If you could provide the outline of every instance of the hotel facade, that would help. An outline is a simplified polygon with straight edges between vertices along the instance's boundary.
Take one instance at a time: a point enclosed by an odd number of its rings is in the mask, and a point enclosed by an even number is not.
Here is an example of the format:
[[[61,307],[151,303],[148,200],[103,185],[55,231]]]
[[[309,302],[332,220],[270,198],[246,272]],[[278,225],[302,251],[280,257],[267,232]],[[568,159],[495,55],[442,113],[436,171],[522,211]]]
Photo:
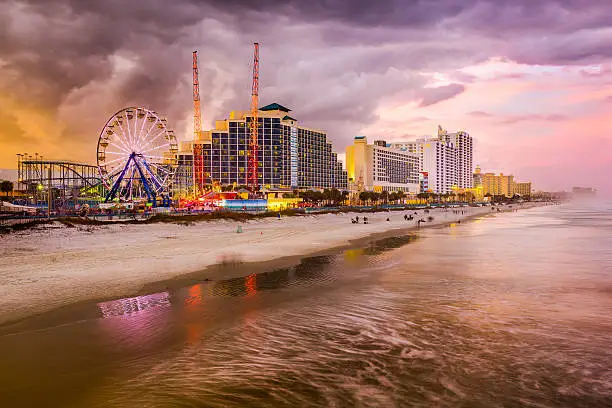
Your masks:
[[[473,175],[474,186],[478,188],[482,188],[483,195],[512,197],[516,194],[524,197],[527,196],[531,196],[531,182],[516,182],[513,175],[505,175],[501,173],[497,175],[491,172],[487,173],[483,173],[478,165]]]
[[[473,164],[473,139],[467,132],[461,131],[449,133],[439,127],[439,139],[449,145],[453,146],[456,150],[456,156],[455,160],[456,166],[456,186],[459,188],[473,188],[473,173],[474,169]]]
[[[437,194],[451,193],[455,189],[468,189],[473,187],[473,139],[467,132],[461,131],[450,133],[438,126],[438,137],[416,139],[416,141],[399,142],[391,143],[389,147],[405,152],[417,154],[419,158],[419,170],[421,174],[421,191],[430,192]]]
[[[347,189],[347,174],[328,140],[325,132],[307,128],[299,125],[298,120],[290,116],[290,109],[275,103],[260,108],[258,122],[259,127],[258,184],[266,188],[315,189],[336,188],[342,190]],[[247,169],[247,156],[252,118],[249,112],[232,111],[227,119],[216,121],[215,129],[203,132],[194,144],[201,144],[204,167],[202,178],[205,184],[218,183],[222,185],[246,185]],[[181,145],[179,153],[179,172],[184,178],[192,171],[194,142],[189,142]],[[190,189],[183,182],[182,189]]]
[[[428,191],[437,194],[451,193],[453,187],[457,185],[457,149],[452,145],[438,139],[419,139],[417,142],[417,149],[419,153],[420,161],[420,171],[427,174]]]
[[[402,191],[411,194],[416,194],[420,191],[419,182],[419,158],[417,154],[397,149],[390,146],[383,140],[378,140],[368,145],[366,136],[355,136],[353,145],[349,145],[346,149],[346,165],[349,182],[359,190],[382,192]]]

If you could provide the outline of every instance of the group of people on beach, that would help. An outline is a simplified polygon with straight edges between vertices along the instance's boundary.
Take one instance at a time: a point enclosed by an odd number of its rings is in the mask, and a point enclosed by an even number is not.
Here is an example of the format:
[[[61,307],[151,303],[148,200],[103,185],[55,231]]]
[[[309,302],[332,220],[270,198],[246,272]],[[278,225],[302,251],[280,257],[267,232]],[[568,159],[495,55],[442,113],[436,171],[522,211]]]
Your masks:
[[[414,214],[404,214],[404,221],[410,221],[414,220],[414,216],[419,214],[416,212],[412,213]],[[354,217],[356,218],[351,218],[351,223],[354,224],[359,224],[360,220],[359,216]],[[417,224],[420,228],[420,224],[423,223],[428,222],[424,219],[422,218],[418,220],[416,220]],[[368,218],[364,216],[362,219],[363,220],[363,224],[368,224]],[[428,219],[430,222],[433,221],[433,217],[429,216]],[[385,221],[390,222],[390,218],[388,216]],[[429,211],[425,209],[425,213],[429,213]]]
[[[356,216],[355,219],[351,218],[351,222],[354,224],[358,224],[360,219],[360,217],[358,216]],[[364,224],[368,224],[368,218],[364,216],[363,218],[363,222]]]

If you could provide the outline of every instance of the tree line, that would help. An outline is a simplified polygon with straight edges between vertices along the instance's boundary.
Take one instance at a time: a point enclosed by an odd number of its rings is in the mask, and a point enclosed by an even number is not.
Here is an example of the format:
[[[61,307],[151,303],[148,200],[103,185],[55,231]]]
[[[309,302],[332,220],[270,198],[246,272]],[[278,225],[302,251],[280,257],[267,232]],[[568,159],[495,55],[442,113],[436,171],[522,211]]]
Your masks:
[[[13,192],[14,186],[13,182],[5,180],[1,180],[3,181],[0,181],[0,191],[4,193],[5,193],[6,196],[8,196],[8,194]]]

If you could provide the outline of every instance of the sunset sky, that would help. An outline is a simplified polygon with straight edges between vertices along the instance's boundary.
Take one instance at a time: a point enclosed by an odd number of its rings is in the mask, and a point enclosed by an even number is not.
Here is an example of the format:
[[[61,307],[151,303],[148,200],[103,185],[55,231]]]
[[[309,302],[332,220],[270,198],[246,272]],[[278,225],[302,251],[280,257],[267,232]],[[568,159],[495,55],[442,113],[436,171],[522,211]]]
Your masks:
[[[94,162],[98,134],[108,117],[121,108],[132,105],[145,106],[164,114],[182,140],[192,137],[191,51],[199,50],[202,112],[206,129],[231,110],[249,107],[252,42],[261,42],[261,103],[277,102],[290,108],[302,125],[327,131],[336,151],[342,152],[356,134],[393,142],[436,133],[438,123],[448,130],[467,130],[475,139],[475,161],[486,171],[510,173],[522,181],[532,181],[536,189],[561,190],[577,185],[598,187],[603,194],[612,195],[612,135],[608,114],[612,107],[612,1],[600,0],[443,0],[439,1],[313,0],[255,1],[203,0],[57,0],[5,1],[0,4],[0,168],[15,168],[16,153],[37,152],[49,158]]]

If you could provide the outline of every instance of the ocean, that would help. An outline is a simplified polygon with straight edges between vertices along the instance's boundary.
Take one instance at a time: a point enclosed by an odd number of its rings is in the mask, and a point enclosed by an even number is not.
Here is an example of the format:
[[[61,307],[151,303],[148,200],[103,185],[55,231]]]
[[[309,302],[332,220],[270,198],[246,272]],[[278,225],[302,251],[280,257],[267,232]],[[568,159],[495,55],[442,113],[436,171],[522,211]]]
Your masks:
[[[239,264],[227,267],[244,268],[243,278],[203,282],[137,297],[86,303],[69,319],[56,320],[39,316],[33,324],[0,329],[0,406],[91,407],[595,407],[612,406],[612,204],[581,202],[486,216],[444,228],[429,228],[375,241],[330,255],[307,257],[294,266],[254,273]]]

